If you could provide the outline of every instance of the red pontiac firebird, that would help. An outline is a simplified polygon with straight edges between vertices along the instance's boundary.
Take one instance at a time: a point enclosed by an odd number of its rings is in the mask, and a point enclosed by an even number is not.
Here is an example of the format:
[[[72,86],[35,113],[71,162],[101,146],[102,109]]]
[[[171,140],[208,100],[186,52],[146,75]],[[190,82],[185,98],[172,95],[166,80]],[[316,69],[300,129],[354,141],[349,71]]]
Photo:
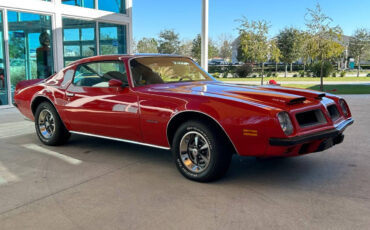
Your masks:
[[[36,132],[41,142],[47,145],[59,145],[65,143],[72,133],[109,139],[165,149],[172,150],[176,166],[185,177],[198,181],[211,181],[219,178],[227,172],[233,152],[243,156],[270,157],[284,157],[301,155],[324,150],[342,142],[344,129],[353,123],[351,113],[345,100],[337,96],[315,91],[273,86],[244,86],[224,83],[216,80],[187,57],[168,55],[111,55],[86,58],[72,63],[48,79],[23,81],[17,84],[14,98],[15,106],[27,117],[35,121]]]

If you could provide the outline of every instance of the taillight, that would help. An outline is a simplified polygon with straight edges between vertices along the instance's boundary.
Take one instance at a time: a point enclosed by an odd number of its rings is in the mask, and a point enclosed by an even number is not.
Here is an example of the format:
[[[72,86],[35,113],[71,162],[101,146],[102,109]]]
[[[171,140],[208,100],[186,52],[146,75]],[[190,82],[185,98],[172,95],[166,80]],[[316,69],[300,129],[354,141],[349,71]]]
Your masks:
[[[339,104],[341,108],[343,115],[346,117],[349,115],[348,106],[344,99],[340,99],[339,102]]]

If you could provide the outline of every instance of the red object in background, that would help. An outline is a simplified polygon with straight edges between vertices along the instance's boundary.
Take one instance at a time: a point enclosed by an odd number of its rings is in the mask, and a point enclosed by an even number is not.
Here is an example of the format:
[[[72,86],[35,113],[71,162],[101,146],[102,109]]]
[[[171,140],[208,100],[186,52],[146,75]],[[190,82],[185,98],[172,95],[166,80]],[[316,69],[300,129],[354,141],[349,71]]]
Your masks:
[[[272,85],[277,85],[277,83],[274,79],[270,79],[272,80],[269,80],[269,84]]]
[[[83,59],[71,64],[60,72],[41,82],[30,84],[20,82],[14,96],[17,107],[25,116],[33,120],[35,109],[40,102],[45,101],[51,102],[68,130],[80,133],[108,137],[163,148],[170,148],[175,129],[185,121],[195,116],[207,118],[215,126],[219,126],[230,141],[239,155],[264,157],[273,156],[294,156],[323,150],[341,142],[343,130],[353,122],[349,108],[347,115],[342,111],[339,101],[344,99],[337,96],[315,91],[281,87],[245,86],[226,84],[214,80],[204,81],[189,81],[161,84],[151,84],[143,86],[135,86],[129,68],[129,63],[131,59],[149,56],[131,55],[112,55],[108,56],[97,56]],[[127,69],[128,86],[117,89],[117,87],[107,88],[78,86],[71,83],[72,77],[65,79],[67,71],[75,71],[78,65],[96,61],[122,61]],[[279,120],[277,115],[282,112],[287,113],[293,127],[293,132],[286,135],[282,128],[284,121]],[[321,121],[314,124],[305,125],[305,122],[315,122],[315,115],[314,111],[322,111]],[[334,105],[333,109],[337,109],[337,116],[333,120],[328,110],[329,105]],[[270,80],[268,84],[276,84],[275,80]],[[329,139],[334,141],[326,143]],[[303,113],[307,114],[302,118]]]
[[[5,81],[4,76],[2,73],[0,76],[0,84],[1,82],[0,88],[5,88]]]

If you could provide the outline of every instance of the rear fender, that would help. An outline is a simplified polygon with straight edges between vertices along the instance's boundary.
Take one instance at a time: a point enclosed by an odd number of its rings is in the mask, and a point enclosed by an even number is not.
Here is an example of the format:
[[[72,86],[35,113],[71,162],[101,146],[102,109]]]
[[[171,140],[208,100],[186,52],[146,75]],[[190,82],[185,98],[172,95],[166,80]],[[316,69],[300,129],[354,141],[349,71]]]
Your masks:
[[[15,90],[16,91],[18,91],[32,85],[34,85],[43,81],[45,80],[43,79],[33,79],[31,80],[25,80],[21,81],[18,83],[17,84]]]

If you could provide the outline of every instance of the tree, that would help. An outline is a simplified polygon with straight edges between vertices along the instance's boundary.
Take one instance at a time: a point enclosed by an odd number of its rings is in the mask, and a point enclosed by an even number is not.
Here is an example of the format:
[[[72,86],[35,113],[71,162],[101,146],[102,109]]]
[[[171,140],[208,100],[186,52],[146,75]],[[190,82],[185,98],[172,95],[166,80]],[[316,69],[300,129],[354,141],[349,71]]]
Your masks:
[[[280,61],[281,56],[281,52],[277,45],[277,43],[276,39],[271,39],[269,42],[269,52],[270,60],[274,61],[275,63],[275,72],[277,72],[277,68],[278,64]]]
[[[320,90],[323,91],[323,66],[326,61],[336,56],[341,52],[343,52],[343,47],[338,43],[341,39],[342,31],[339,26],[331,26],[332,19],[323,13],[319,4],[317,4],[315,9],[307,9],[306,18],[306,26],[310,35],[310,39],[309,41],[311,49],[311,56],[313,59],[317,59],[321,62],[320,81]]]
[[[208,47],[208,57],[211,58],[217,57],[219,53],[219,51],[217,47],[211,38],[210,40],[209,38]]]
[[[312,53],[314,53],[312,45],[314,45],[310,42],[311,40],[311,36],[309,33],[305,32],[303,32],[301,36],[303,41],[302,43],[301,56],[303,64],[303,69],[304,73],[306,70],[306,66],[308,63],[308,61],[312,60]]]
[[[183,55],[189,57],[193,56],[192,55],[192,41],[190,40],[185,40],[187,41],[182,41],[180,47],[179,46],[179,50],[178,54]]]
[[[291,67],[289,71],[292,71],[292,63],[296,61],[300,58],[301,54],[303,40],[302,37],[302,33],[297,29],[292,27],[290,28],[286,28],[279,33],[277,37],[277,46],[281,52],[281,59],[285,64],[285,78],[287,75],[287,67],[289,63]]]
[[[201,36],[199,33],[194,40],[192,42],[192,48],[191,50],[192,56],[195,60],[199,61],[201,57]],[[208,57],[211,58],[216,57],[218,54],[218,50],[214,43],[211,39],[209,39],[208,46]]]
[[[159,37],[158,43],[159,43],[158,51],[159,53],[172,54],[178,53],[180,44],[179,35],[173,30],[164,30],[160,32]]]
[[[357,77],[359,77],[361,57],[365,54],[370,47],[370,30],[363,28],[359,28],[361,29],[356,29],[353,36],[350,40],[349,45],[349,51],[350,55],[356,58],[357,66],[358,66]]]
[[[261,84],[263,84],[264,63],[268,60],[268,46],[267,36],[269,28],[270,27],[269,23],[263,20],[257,21],[248,21],[245,17],[240,20],[239,34],[240,44],[238,48],[238,60],[241,60],[245,62],[256,63],[262,63],[261,74]]]
[[[153,38],[147,38],[145,37],[138,41],[136,48],[138,53],[158,53],[158,42]]]
[[[222,34],[218,39],[219,55],[222,58],[226,60],[229,59],[231,59],[232,53],[232,40],[231,36],[226,34]]]

